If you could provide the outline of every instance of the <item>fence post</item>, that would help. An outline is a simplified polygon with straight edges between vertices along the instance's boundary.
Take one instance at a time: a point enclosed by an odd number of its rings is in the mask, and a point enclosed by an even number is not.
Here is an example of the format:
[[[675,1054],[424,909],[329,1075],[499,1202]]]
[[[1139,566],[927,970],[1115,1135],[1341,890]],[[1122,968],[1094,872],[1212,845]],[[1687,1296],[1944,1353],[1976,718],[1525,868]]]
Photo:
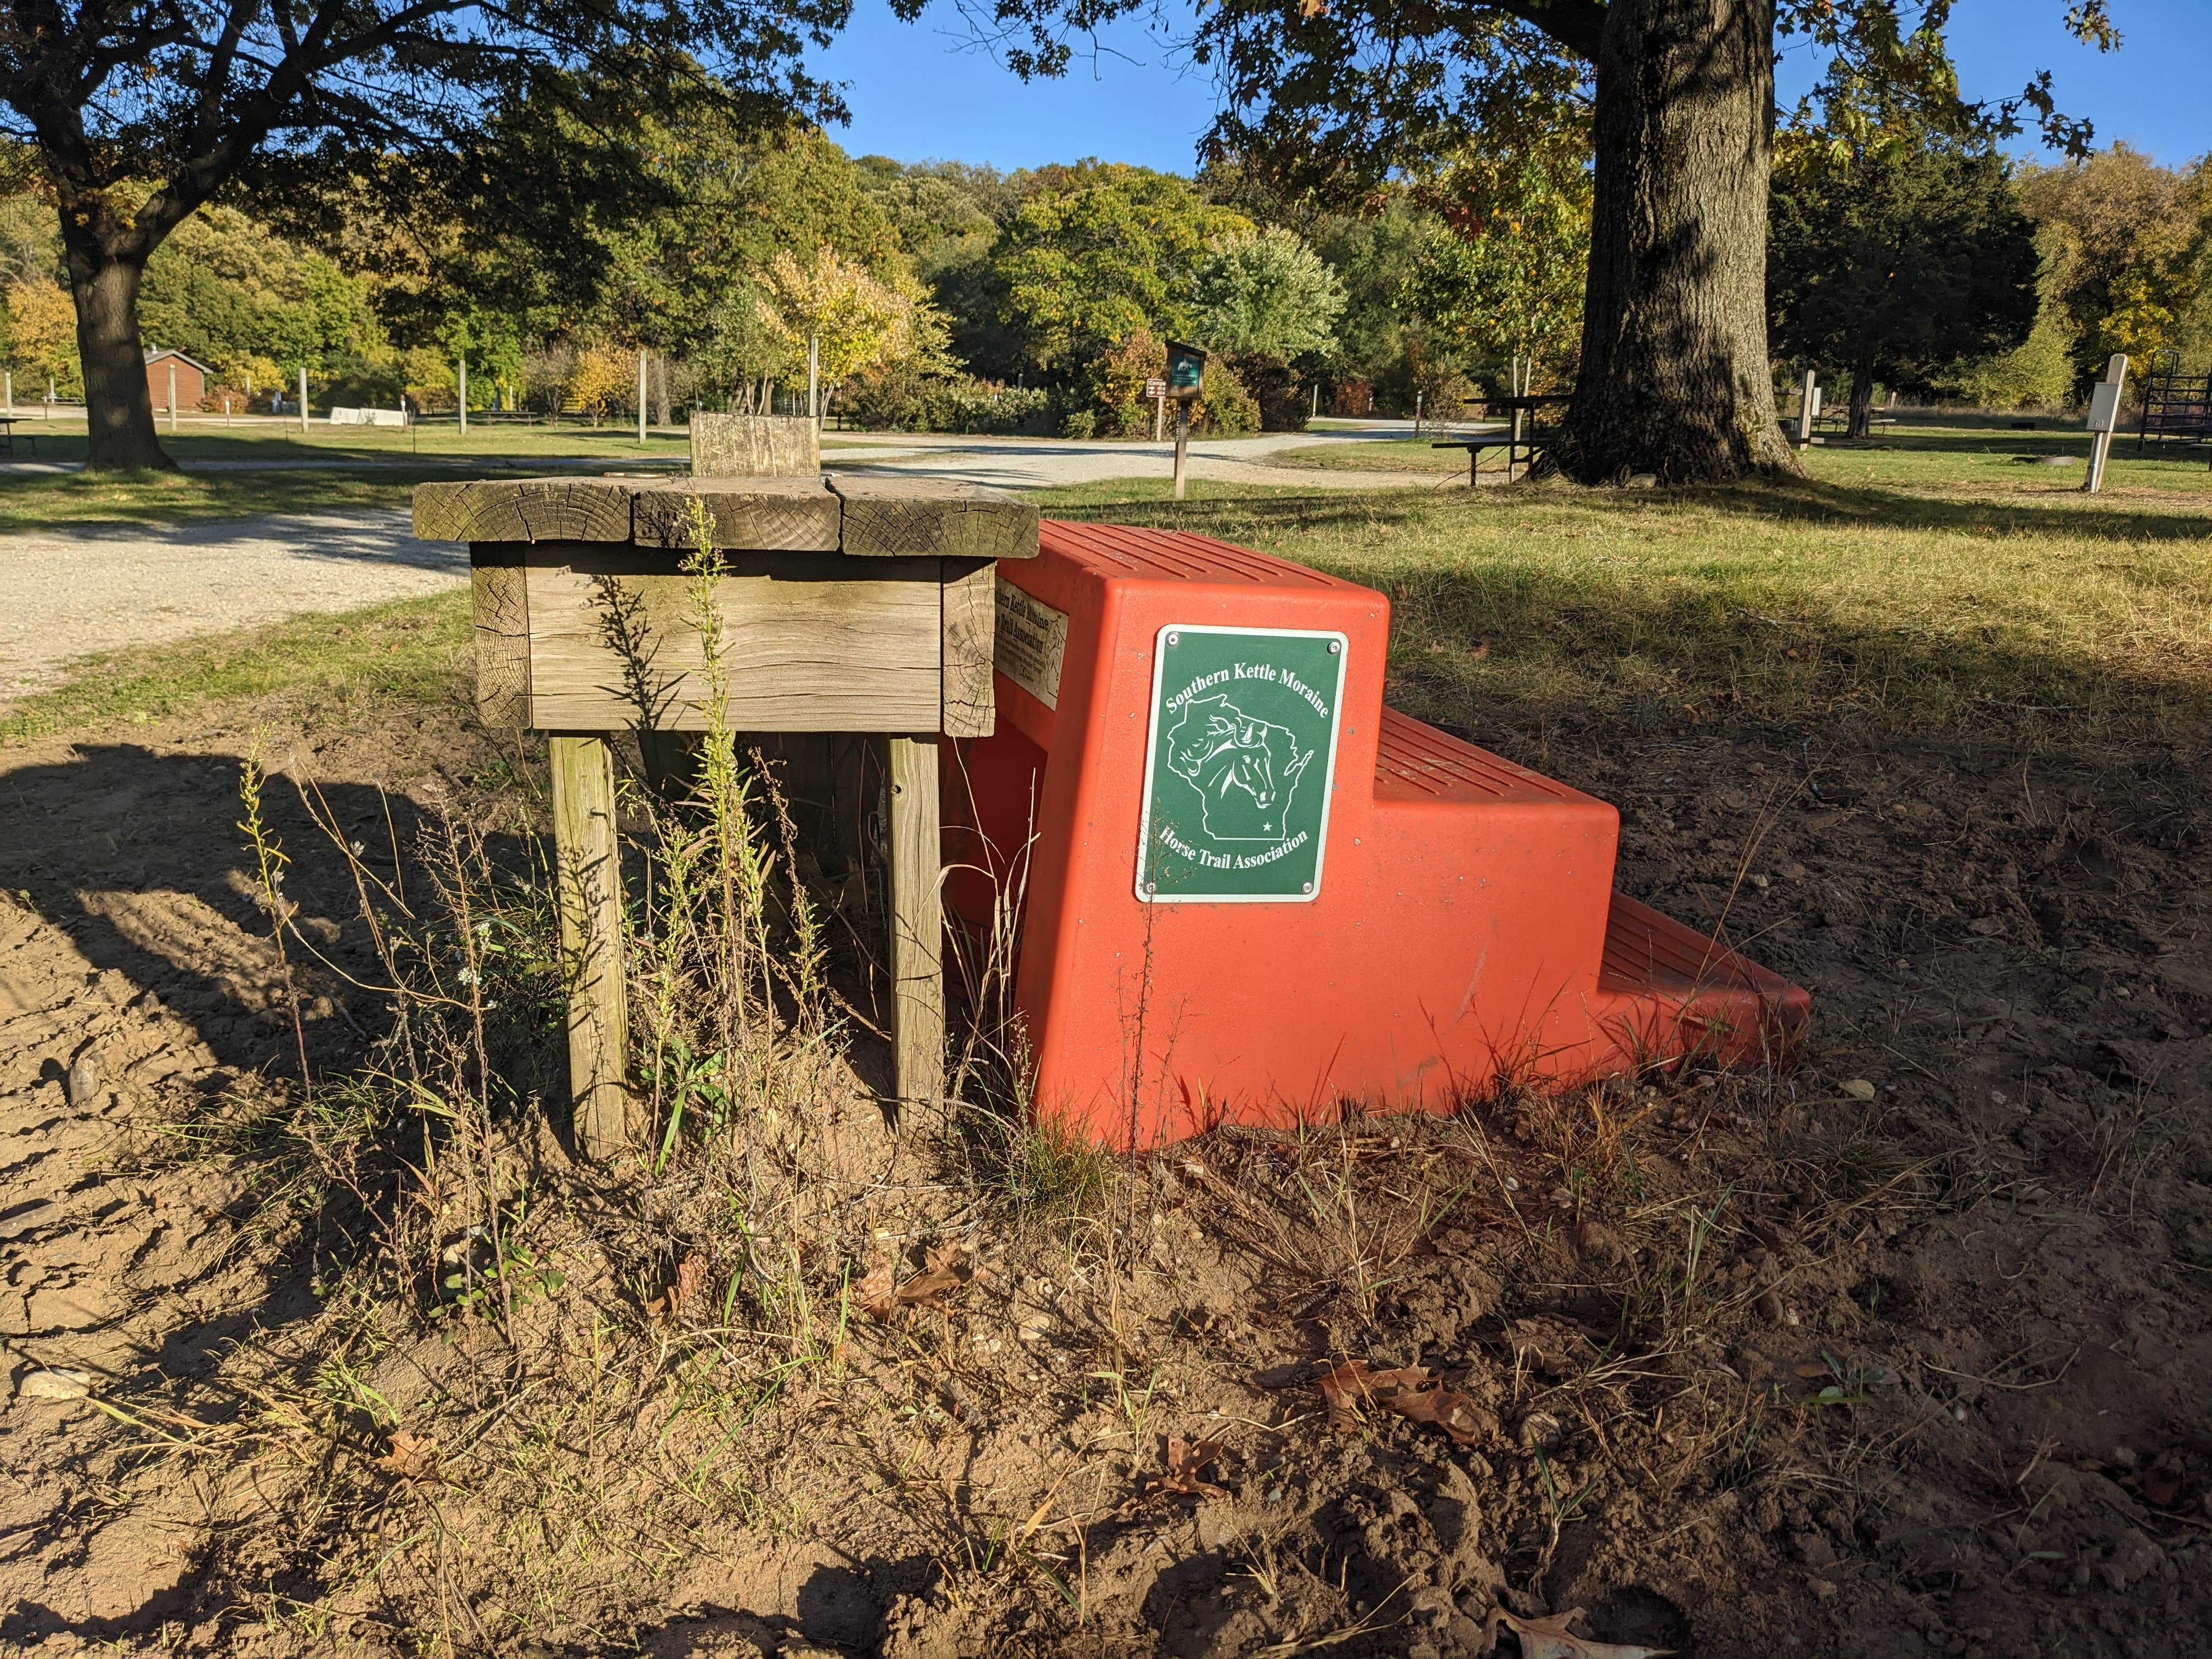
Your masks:
[[[298,378],[300,410],[299,414],[301,431],[303,436],[309,435],[309,415],[307,372],[304,363],[300,367]]]
[[[467,401],[468,394],[466,353],[461,353],[458,360],[458,386],[459,432],[465,437],[467,431]]]
[[[637,440],[641,446],[647,442],[647,349],[641,345],[638,352],[637,370]]]

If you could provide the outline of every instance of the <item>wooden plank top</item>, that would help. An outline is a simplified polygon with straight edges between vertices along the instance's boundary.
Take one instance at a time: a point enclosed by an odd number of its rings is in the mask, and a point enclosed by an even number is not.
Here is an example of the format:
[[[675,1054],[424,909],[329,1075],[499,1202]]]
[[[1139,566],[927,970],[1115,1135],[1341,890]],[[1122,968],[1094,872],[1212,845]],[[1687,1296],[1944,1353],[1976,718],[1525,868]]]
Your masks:
[[[717,544],[732,551],[803,551],[879,557],[1024,558],[1037,556],[1039,512],[1034,505],[985,487],[929,478],[848,476],[833,473],[810,477],[769,475],[653,478],[615,477],[507,479],[424,483],[414,492],[414,534],[421,539],[480,543],[608,542],[676,550],[695,544],[690,501],[705,502]]]

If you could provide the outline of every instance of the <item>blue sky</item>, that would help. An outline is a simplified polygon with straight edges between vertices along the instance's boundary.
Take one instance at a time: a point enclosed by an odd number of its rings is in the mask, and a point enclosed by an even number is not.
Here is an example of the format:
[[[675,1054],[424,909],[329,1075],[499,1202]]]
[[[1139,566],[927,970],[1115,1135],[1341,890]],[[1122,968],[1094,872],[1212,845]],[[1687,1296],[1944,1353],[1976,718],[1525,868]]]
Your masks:
[[[885,0],[857,0],[853,27],[814,62],[818,73],[848,82],[854,121],[834,136],[853,154],[878,153],[902,160],[955,159],[1010,168],[1092,155],[1185,173],[1194,165],[1194,144],[1215,109],[1211,83],[1179,66],[1169,45],[1139,25],[1120,26],[1104,39],[1105,53],[1073,65],[1065,80],[1025,85],[969,44],[951,0],[937,0],[918,25],[897,22]],[[2052,70],[2062,109],[2094,120],[2100,145],[2121,138],[2172,166],[2212,149],[2212,106],[2203,79],[2212,62],[2212,3],[2205,0],[2114,0],[2112,9],[2126,42],[2118,52],[2103,56],[2071,40],[2059,26],[2066,0],[1959,0],[1953,26],[1954,48],[1967,95],[1990,98],[2016,92],[2039,67]],[[1802,46],[1785,55],[1779,73],[1785,102],[1806,90],[1816,74]]]

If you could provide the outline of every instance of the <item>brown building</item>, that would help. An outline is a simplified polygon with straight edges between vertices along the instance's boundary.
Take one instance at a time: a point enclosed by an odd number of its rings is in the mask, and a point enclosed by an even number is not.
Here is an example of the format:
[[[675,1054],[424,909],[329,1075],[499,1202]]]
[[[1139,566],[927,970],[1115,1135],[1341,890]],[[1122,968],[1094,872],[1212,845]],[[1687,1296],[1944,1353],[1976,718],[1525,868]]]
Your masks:
[[[164,410],[169,406],[171,371],[174,374],[175,407],[181,411],[198,411],[203,408],[205,384],[212,369],[173,348],[147,351],[146,365],[149,393],[155,410]]]

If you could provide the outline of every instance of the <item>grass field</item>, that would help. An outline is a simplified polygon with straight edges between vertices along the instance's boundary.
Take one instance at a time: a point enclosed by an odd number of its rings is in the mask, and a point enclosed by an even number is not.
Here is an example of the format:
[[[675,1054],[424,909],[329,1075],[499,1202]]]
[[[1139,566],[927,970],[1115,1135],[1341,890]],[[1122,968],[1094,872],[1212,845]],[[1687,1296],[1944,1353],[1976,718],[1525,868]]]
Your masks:
[[[644,447],[625,428],[482,427],[463,437],[454,427],[426,427],[410,430],[316,427],[305,437],[291,426],[264,421],[252,427],[188,426],[176,436],[162,434],[163,446],[187,470],[91,477],[78,472],[19,472],[0,476],[0,533],[66,524],[168,523],[278,513],[404,507],[413,484],[477,469],[599,462],[607,466],[682,464],[688,456],[688,439],[682,430],[653,432]],[[36,461],[82,462],[86,439],[81,427],[48,431],[26,426],[40,440]]]
[[[1886,448],[1816,448],[1805,482],[1723,489],[1589,491],[1551,483],[1466,494],[1419,490],[1322,494],[1196,481],[1185,503],[1169,501],[1164,480],[1121,481],[1040,493],[1047,513],[1200,530],[1374,584],[1393,598],[1393,697],[1435,719],[1458,718],[1472,708],[1611,711],[1658,723],[1740,719],[1799,726],[1839,722],[1890,730],[2009,730],[2022,744],[2165,740],[2202,729],[2212,705],[2212,498],[2201,463],[2119,459],[2101,497],[2082,496],[2067,472],[2014,459],[2079,437],[1952,430],[1900,436]],[[196,699],[303,686],[320,696],[377,686],[422,692],[463,671],[465,595],[337,619],[301,619],[248,639],[187,645],[111,664],[17,710],[17,723],[70,726],[167,714]],[[223,484],[265,493],[279,474],[243,474]],[[325,506],[334,481],[313,475]]]

